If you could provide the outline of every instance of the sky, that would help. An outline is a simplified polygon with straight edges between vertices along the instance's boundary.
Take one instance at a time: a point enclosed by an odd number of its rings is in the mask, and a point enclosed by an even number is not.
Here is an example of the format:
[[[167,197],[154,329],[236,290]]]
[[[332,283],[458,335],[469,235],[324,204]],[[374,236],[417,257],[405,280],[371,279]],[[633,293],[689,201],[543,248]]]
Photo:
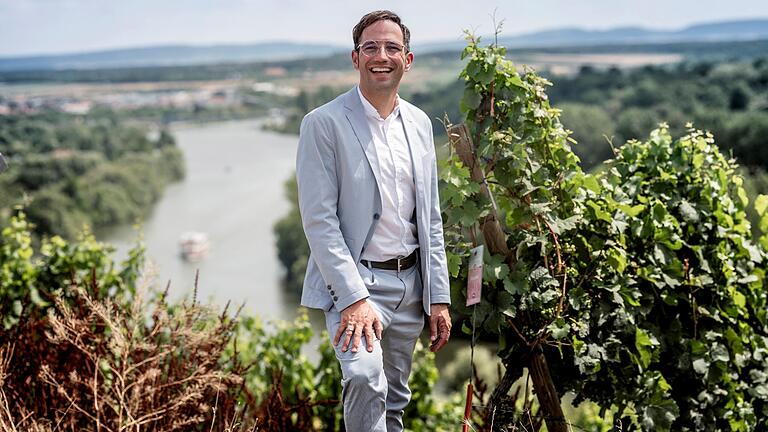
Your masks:
[[[389,9],[398,13],[411,30],[413,43],[462,39],[462,30],[469,29],[480,35],[492,34],[492,15],[504,20],[503,34],[510,36],[535,31],[566,27],[600,30],[624,26],[642,26],[650,29],[675,30],[693,24],[735,19],[768,18],[768,1],[764,0],[522,0],[445,0],[441,1],[411,0],[380,1],[316,0],[0,0],[0,57],[81,52],[117,48],[178,44],[201,45],[223,43],[248,43],[270,41],[285,41],[350,44],[351,29],[363,14],[376,9]]]

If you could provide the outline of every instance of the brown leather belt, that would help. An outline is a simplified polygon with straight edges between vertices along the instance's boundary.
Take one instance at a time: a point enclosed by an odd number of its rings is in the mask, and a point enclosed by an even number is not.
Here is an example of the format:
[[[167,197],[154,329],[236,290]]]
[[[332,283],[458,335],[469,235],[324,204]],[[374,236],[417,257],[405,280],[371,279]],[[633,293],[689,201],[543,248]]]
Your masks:
[[[396,258],[381,262],[362,260],[360,262],[367,267],[371,267],[379,269],[401,271],[412,267],[416,264],[418,256],[418,249],[414,250],[408,257]]]

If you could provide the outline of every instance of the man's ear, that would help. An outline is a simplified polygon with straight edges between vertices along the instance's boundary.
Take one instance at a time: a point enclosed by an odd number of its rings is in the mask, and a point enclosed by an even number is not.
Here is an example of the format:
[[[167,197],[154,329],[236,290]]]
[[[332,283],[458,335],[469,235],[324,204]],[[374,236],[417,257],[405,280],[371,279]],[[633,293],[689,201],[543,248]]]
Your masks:
[[[355,69],[358,70],[359,68],[359,55],[357,51],[355,50],[354,49],[351,53],[352,62]]]
[[[406,72],[409,71],[413,62],[414,56],[412,52],[408,52],[405,57],[405,64],[404,69]]]

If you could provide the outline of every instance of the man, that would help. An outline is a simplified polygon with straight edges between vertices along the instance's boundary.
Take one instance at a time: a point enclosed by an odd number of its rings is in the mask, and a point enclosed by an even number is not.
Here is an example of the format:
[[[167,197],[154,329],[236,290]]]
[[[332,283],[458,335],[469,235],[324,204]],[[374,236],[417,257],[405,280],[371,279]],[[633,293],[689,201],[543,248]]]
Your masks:
[[[346,431],[401,431],[403,411],[410,399],[408,383],[415,343],[423,328],[425,314],[429,317],[431,350],[436,352],[448,342],[451,326],[448,310],[450,296],[437,184],[437,174],[431,122],[421,110],[398,97],[398,88],[404,73],[410,69],[414,57],[409,48],[410,32],[397,15],[389,11],[378,11],[366,14],[353,29],[352,63],[359,72],[359,85],[306,115],[301,126],[297,162],[299,204],[304,230],[311,250],[302,295],[302,306],[324,309],[326,324],[342,369],[342,393]]]

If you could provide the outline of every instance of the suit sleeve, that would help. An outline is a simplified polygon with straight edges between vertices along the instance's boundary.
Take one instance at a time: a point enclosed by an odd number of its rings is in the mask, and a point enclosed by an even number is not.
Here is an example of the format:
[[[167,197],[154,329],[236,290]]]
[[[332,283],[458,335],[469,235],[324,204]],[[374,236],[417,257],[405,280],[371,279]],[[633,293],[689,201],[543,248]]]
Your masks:
[[[451,304],[450,291],[450,284],[448,274],[447,263],[443,231],[443,223],[441,213],[438,185],[438,173],[434,148],[434,141],[431,122],[427,118],[427,125],[429,132],[429,154],[432,161],[432,165],[430,181],[431,195],[430,222],[429,230],[430,242],[430,304],[444,303]]]
[[[336,169],[335,150],[336,143],[331,137],[327,119],[323,119],[317,112],[311,112],[302,120],[297,155],[297,176],[299,207],[304,231],[313,257],[326,284],[326,288],[336,307],[340,311],[359,300],[369,297],[368,292],[341,232],[337,211],[339,186]]]

